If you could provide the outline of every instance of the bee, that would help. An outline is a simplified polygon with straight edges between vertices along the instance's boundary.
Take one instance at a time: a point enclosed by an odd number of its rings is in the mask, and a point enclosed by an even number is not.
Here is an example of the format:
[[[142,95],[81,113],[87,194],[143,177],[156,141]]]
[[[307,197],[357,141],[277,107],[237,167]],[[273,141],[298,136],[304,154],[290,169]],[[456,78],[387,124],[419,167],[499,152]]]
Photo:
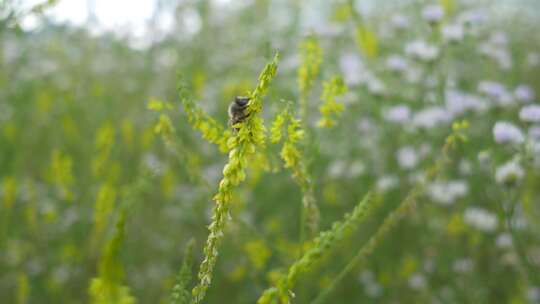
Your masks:
[[[249,97],[241,96],[236,96],[234,100],[230,105],[228,109],[229,119],[230,117],[229,124],[230,126],[234,126],[236,124],[244,121],[249,115],[246,111],[247,108],[249,103],[250,99]],[[235,130],[238,131],[237,127]]]

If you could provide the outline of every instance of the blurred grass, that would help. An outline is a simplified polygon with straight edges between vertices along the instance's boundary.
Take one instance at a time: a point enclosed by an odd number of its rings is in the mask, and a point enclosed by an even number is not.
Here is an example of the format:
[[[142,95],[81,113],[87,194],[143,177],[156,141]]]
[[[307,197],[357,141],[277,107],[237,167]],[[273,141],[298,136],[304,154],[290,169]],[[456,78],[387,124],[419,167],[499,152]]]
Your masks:
[[[415,127],[411,121],[402,125],[388,122],[382,113],[390,106],[405,104],[415,113],[432,106],[445,105],[441,95],[432,100],[431,76],[451,79],[435,89],[455,89],[493,101],[476,90],[482,80],[498,81],[511,93],[523,83],[540,92],[540,70],[526,58],[540,49],[533,10],[519,4],[504,10],[488,7],[489,1],[467,5],[457,1],[454,14],[442,22],[451,23],[464,13],[480,8],[487,18],[459,43],[443,46],[441,60],[426,64],[412,60],[409,67],[423,71],[420,81],[413,83],[386,68],[387,56],[404,53],[406,43],[421,38],[436,44],[429,25],[421,19],[421,8],[430,1],[390,2],[362,17],[369,30],[360,32],[361,49],[357,46],[357,24],[350,20],[346,2],[256,1],[223,9],[208,1],[185,1],[176,5],[177,28],[145,49],[131,47],[129,42],[112,34],[92,35],[88,29],[48,23],[33,31],[23,31],[4,10],[0,15],[0,224],[0,303],[88,303],[90,279],[96,277],[103,248],[112,235],[122,205],[130,201],[124,241],[117,256],[125,272],[124,283],[139,303],[167,302],[188,240],[195,239],[195,265],[200,261],[215,190],[226,158],[191,129],[177,95],[177,73],[182,75],[199,106],[225,127],[229,101],[256,85],[256,75],[274,49],[280,49],[283,61],[265,104],[263,116],[269,120],[282,109],[281,99],[297,102],[300,96],[297,80],[299,44],[308,33],[314,35],[323,51],[322,64],[310,93],[306,95],[309,139],[304,151],[321,215],[321,231],[351,209],[368,190],[377,190],[382,206],[351,237],[298,281],[294,303],[307,303],[325,288],[362,246],[384,218],[415,185],[415,179],[432,164],[451,129],[447,122],[428,128]],[[495,168],[517,154],[516,150],[493,143],[492,128],[496,121],[509,119],[525,130],[531,126],[517,119],[521,106],[514,96],[511,106],[491,106],[485,111],[470,110],[455,116],[469,120],[468,142],[455,151],[456,165],[444,171],[439,181],[463,180],[469,191],[448,205],[438,204],[429,193],[422,196],[416,210],[381,242],[363,269],[357,269],[339,284],[328,303],[534,303],[540,299],[540,282],[523,274],[514,249],[497,245],[505,234],[504,217],[496,209],[504,191],[477,159],[480,151],[489,150]],[[257,167],[250,171],[245,185],[234,194],[231,213],[234,220],[229,224],[219,255],[216,271],[206,303],[252,303],[298,258],[302,193],[280,161],[278,147],[267,147],[268,172]],[[536,273],[539,269],[539,166],[528,163],[524,180],[517,188],[519,235]],[[342,74],[355,65],[345,57],[360,59],[363,66],[352,69],[361,83],[348,83],[349,93],[338,101],[346,107],[333,129],[315,128],[324,82],[336,74]],[[146,109],[152,97],[174,105],[169,112],[174,129],[175,151],[153,132],[159,116]],[[513,62],[510,69],[501,69],[496,60],[478,54],[478,47],[496,33],[505,32],[509,43],[498,48],[507,49]],[[497,227],[491,231],[482,231],[465,221],[464,214],[473,205],[497,214]],[[413,169],[404,168],[396,158],[398,149],[411,145],[420,159]],[[410,26],[401,33],[390,26],[396,11],[409,18]],[[190,34],[183,22],[190,13],[201,19],[200,31]],[[383,94],[373,93],[369,87],[370,76],[384,83]],[[388,188],[379,187],[383,182],[395,179],[398,183]]]

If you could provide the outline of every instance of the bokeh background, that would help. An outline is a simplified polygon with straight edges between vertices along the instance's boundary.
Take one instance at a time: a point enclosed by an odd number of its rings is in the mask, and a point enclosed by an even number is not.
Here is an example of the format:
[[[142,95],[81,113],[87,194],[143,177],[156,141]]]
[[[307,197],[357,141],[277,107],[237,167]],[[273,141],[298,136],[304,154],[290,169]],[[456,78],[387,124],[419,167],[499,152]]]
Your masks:
[[[102,0],[0,1],[0,303],[88,303],[91,278],[96,278],[104,246],[111,237],[121,204],[130,201],[124,240],[119,255],[125,285],[138,303],[167,303],[189,239],[195,239],[193,274],[198,270],[213,204],[212,199],[227,157],[190,127],[176,91],[179,77],[184,78],[199,105],[225,127],[229,101],[254,87],[260,70],[277,49],[282,54],[278,73],[264,104],[264,115],[268,124],[287,100],[297,104],[299,96],[297,73],[302,60],[298,47],[308,37],[315,40],[322,50],[321,67],[308,98],[307,130],[310,142],[303,148],[320,210],[322,231],[344,216],[369,189],[377,194],[380,206],[358,230],[299,280],[293,303],[308,303],[324,290],[383,220],[403,199],[438,157],[454,120],[468,120],[467,141],[452,152],[452,164],[428,184],[414,211],[383,241],[365,263],[356,267],[332,294],[331,303],[540,303],[540,110],[539,106],[540,74],[540,1],[435,0],[387,1],[182,0],[106,1]],[[206,303],[253,303],[297,257],[302,194],[279,158],[279,147],[269,145],[266,159],[251,168],[246,181],[236,190],[233,208]],[[349,91],[337,100],[346,107],[333,128],[317,128],[323,83],[337,74],[344,79]],[[169,114],[176,130],[173,149],[154,131],[159,115],[146,107],[154,99],[174,105]]]

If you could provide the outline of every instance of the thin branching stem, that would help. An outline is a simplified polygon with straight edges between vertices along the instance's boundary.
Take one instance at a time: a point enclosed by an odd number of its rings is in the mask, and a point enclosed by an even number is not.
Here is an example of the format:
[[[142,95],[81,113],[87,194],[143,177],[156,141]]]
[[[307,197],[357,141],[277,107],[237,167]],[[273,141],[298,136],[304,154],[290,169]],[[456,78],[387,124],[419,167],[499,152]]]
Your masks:
[[[311,304],[321,304],[326,302],[331,294],[338,286],[341,281],[354,269],[360,264],[366,261],[367,257],[370,256],[377,246],[398,223],[403,218],[413,209],[417,201],[418,197],[422,194],[427,183],[433,180],[438,174],[448,160],[448,155],[451,148],[455,145],[456,133],[448,137],[442,149],[442,155],[426,173],[423,179],[414,186],[397,208],[388,215],[375,233],[351,260],[347,264],[345,267],[332,282],[329,287],[325,288],[314,300]]]

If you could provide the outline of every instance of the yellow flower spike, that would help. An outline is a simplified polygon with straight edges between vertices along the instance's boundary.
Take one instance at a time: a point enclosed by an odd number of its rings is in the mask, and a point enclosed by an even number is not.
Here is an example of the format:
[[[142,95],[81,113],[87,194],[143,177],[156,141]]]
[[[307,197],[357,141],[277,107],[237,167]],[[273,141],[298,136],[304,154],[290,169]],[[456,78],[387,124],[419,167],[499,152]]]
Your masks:
[[[318,232],[319,212],[313,192],[313,184],[309,175],[300,146],[305,134],[303,129],[301,120],[295,118],[290,111],[290,107],[286,106],[284,110],[277,116],[272,125],[271,134],[272,143],[278,143],[283,136],[282,130],[287,123],[285,141],[281,150],[280,155],[284,162],[284,167],[291,169],[293,177],[302,190],[302,213],[300,235],[300,242],[303,243],[305,238],[305,229],[307,228],[310,235],[314,235]]]
[[[352,15],[351,8],[351,6],[347,3],[343,3],[341,4],[337,4],[334,8],[333,14],[333,18],[332,19],[338,22],[344,22],[350,19]]]
[[[130,120],[126,119],[125,118],[122,122],[121,129],[122,139],[125,145],[131,148],[133,147],[135,135],[135,129],[133,124]]]
[[[262,110],[262,98],[266,95],[270,83],[276,74],[279,57],[277,53],[272,62],[268,63],[260,74],[258,84],[250,95],[250,102],[246,110],[249,115],[245,120],[237,124],[238,131],[231,135],[232,139],[223,139],[227,144],[229,151],[229,161],[223,171],[224,176],[220,182],[218,192],[213,196],[216,204],[213,211],[212,222],[209,226],[209,234],[204,249],[204,258],[200,266],[198,277],[199,281],[192,291],[192,303],[201,303],[211,283],[214,267],[217,260],[219,243],[223,237],[226,223],[228,219],[233,188],[245,179],[245,171],[249,163],[247,159],[254,155],[258,148],[263,148],[266,136],[262,118],[258,116]],[[186,98],[187,94],[185,87],[181,84],[179,89],[185,109],[192,121],[204,119],[189,98]],[[197,129],[195,123],[191,124]]]
[[[6,209],[7,210],[11,209],[15,201],[16,197],[17,189],[17,185],[16,181],[14,177],[5,177],[2,181],[2,186],[3,198],[2,207]]]
[[[92,162],[92,168],[94,175],[99,177],[105,173],[107,164],[111,150],[115,143],[116,132],[111,123],[106,123],[98,129],[95,140],[96,152],[96,156]]]
[[[116,223],[115,231],[112,237],[107,243],[103,251],[103,255],[101,256],[98,269],[99,276],[91,280],[89,289],[90,303],[95,304],[135,304],[135,298],[130,295],[129,288],[121,284],[124,278],[124,272],[118,256],[124,239],[125,227],[126,209],[122,208],[120,212],[119,217]]]
[[[196,70],[194,74],[192,79],[194,96],[198,98],[202,98],[206,81],[206,76],[203,71],[199,70]]]
[[[263,241],[259,240],[248,241],[244,246],[244,249],[250,261],[257,270],[262,269],[266,264],[271,255],[271,252],[267,245]]]
[[[50,179],[52,183],[56,186],[59,191],[61,196],[68,201],[71,201],[73,198],[73,194],[70,189],[74,182],[74,178],[72,172],[73,163],[72,158],[68,155],[64,154],[58,150],[54,150],[52,154],[50,167],[49,172]]]
[[[173,127],[171,119],[165,114],[161,114],[159,117],[159,121],[158,122],[154,127],[154,131],[156,134],[164,136],[166,138],[171,137],[175,131],[174,127]]]
[[[212,143],[217,145],[222,153],[225,153],[229,151],[228,142],[232,135],[230,131],[220,124],[197,105],[188,90],[185,83],[180,82],[178,90],[182,104],[187,115],[189,124],[195,129],[199,131],[204,139]]]
[[[448,147],[453,148],[460,142],[464,143],[467,142],[468,138],[465,132],[469,127],[469,123],[466,119],[462,121],[457,121],[452,124],[452,134],[450,135],[446,138],[446,142],[448,143]]]
[[[452,15],[455,9],[455,0],[440,0],[441,5],[443,8],[445,12],[445,15],[448,16]]]
[[[307,101],[310,89],[311,89],[319,73],[321,62],[322,64],[323,51],[319,44],[319,43],[315,36],[308,36],[300,43],[299,48],[300,58],[301,62],[297,74],[297,80],[300,92],[300,114],[302,119],[306,119],[307,111]]]
[[[152,97],[149,102],[147,106],[148,109],[154,111],[159,112],[165,110],[169,110],[173,109],[172,105],[169,103],[161,101],[153,97]]]
[[[358,46],[364,55],[368,58],[375,58],[378,54],[378,39],[375,33],[364,25],[360,25],[362,26],[357,27],[356,34]]]
[[[103,184],[100,188],[98,192],[94,208],[93,221],[94,221],[93,242],[96,243],[101,239],[109,221],[111,215],[114,209],[117,195],[115,187],[109,184]]]
[[[311,89],[315,80],[318,75],[320,66],[322,62],[323,53],[322,49],[319,45],[319,43],[315,36],[308,36],[301,42],[299,46],[300,58],[301,62],[298,71],[298,85],[300,89],[301,94],[304,94]]]
[[[323,128],[328,128],[333,127],[336,123],[336,121],[344,110],[344,105],[336,101],[336,98],[346,93],[348,89],[347,88],[341,76],[335,76],[323,84],[323,92],[321,98],[324,102],[319,108],[320,112],[322,116],[317,125]]]
[[[28,276],[27,274],[20,272],[22,273],[18,273],[17,278],[17,292],[16,303],[19,304],[24,304],[28,303],[28,300],[30,292],[30,286]]]

